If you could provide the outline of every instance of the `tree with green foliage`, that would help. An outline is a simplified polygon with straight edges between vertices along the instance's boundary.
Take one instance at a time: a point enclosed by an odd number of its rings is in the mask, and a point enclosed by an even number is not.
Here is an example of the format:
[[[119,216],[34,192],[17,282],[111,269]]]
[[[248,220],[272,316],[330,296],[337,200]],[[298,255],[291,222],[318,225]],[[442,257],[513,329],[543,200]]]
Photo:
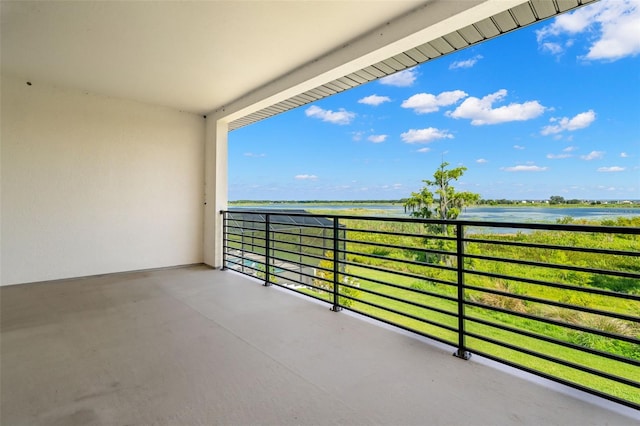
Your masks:
[[[412,216],[418,218],[448,220],[455,220],[466,206],[477,204],[480,200],[480,194],[462,191],[456,191],[451,182],[456,181],[463,175],[467,168],[463,166],[447,170],[449,163],[443,162],[433,175],[434,180],[423,180],[425,186],[418,192],[412,193],[410,198],[405,201],[404,205],[405,211],[410,211]],[[418,259],[422,261],[444,263],[449,266],[453,265],[452,256],[439,254],[431,254],[427,251],[417,253]],[[428,248],[440,251],[454,251],[453,241],[427,238],[424,245]],[[445,224],[427,224],[425,229],[434,234],[441,234],[448,238],[450,227]]]
[[[446,220],[453,220],[457,218],[464,207],[478,203],[480,199],[480,195],[476,193],[461,191],[456,191],[451,182],[456,181],[463,175],[467,168],[463,166],[452,169],[447,169],[449,163],[443,162],[435,172],[433,180],[423,180],[425,186],[417,193],[412,193],[410,198],[404,202],[405,211],[410,211],[412,217],[423,218],[430,218]],[[443,235],[448,235],[447,227],[443,224],[441,228]]]
[[[550,197],[549,204],[553,205],[564,204],[565,204],[565,200],[564,197],[560,196],[555,196],[555,195]]]

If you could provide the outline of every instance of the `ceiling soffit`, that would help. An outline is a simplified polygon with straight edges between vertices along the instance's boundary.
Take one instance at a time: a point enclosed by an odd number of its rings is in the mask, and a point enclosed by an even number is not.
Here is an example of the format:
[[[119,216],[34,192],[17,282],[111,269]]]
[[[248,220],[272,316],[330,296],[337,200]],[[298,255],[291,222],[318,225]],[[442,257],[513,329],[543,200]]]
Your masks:
[[[229,131],[234,130],[341,92],[429,61],[436,58],[458,51],[487,40],[555,16],[593,2],[595,0],[531,0],[522,4],[428,42],[344,76],[237,119],[229,123]]]

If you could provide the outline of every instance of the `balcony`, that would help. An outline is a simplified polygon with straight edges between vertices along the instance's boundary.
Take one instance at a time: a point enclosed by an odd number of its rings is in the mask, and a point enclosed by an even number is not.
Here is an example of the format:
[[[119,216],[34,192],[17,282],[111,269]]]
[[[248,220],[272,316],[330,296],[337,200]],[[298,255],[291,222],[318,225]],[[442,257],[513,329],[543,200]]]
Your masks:
[[[395,2],[296,2],[217,2],[1,2],[2,80],[0,299],[1,307],[1,424],[269,424],[385,423],[389,424],[628,423],[638,417],[626,395],[637,389],[637,361],[598,349],[588,355],[617,362],[621,371],[594,369],[609,376],[623,389],[597,398],[495,362],[499,356],[479,345],[467,317],[489,300],[504,301],[510,289],[474,290],[472,280],[458,286],[456,259],[472,259],[466,240],[454,254],[418,250],[417,256],[448,256],[438,279],[426,280],[419,300],[402,301],[416,289],[391,288],[412,275],[395,274],[378,279],[379,293],[361,278],[335,283],[327,278],[346,275],[354,259],[340,223],[324,219],[315,261],[294,246],[287,249],[258,228],[223,233],[221,210],[228,205],[228,132],[446,55],[593,2],[589,0],[527,0],[421,1]],[[634,345],[634,336],[546,322],[549,326]],[[247,276],[197,267],[161,269],[192,264],[234,268]],[[639,311],[614,311],[612,319],[630,323]],[[569,300],[557,303],[577,305],[587,317],[600,309]],[[637,307],[637,293],[615,297]],[[517,295],[522,303],[537,304],[539,296]],[[369,260],[396,248],[379,245]],[[410,326],[404,322],[408,309],[419,310]],[[637,269],[621,273],[618,278],[637,280]],[[566,274],[591,273],[575,265]],[[458,298],[467,294],[485,295],[483,300]],[[322,260],[332,265],[320,275]],[[266,290],[255,278],[274,286]],[[445,248],[458,242],[442,239]],[[335,252],[335,264],[325,257]]]
[[[349,312],[332,313],[326,304],[275,287],[263,287],[260,282],[237,273],[196,266],[182,268],[119,274],[1,288],[2,340],[2,406],[0,422],[7,425],[36,424],[66,425],[85,424],[317,424],[565,424],[630,424],[639,418],[637,411],[491,362],[477,355],[467,362],[451,356],[452,348]]]

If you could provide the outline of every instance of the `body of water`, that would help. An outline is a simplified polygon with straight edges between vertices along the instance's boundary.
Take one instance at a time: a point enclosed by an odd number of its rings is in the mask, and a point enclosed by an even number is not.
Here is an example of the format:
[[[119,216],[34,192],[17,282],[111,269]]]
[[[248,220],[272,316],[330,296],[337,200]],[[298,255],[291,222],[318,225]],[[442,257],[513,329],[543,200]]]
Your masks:
[[[629,217],[640,216],[640,207],[554,207],[530,207],[520,206],[518,207],[469,207],[460,215],[458,219],[485,221],[510,222],[530,222],[555,223],[559,219],[569,216],[578,219],[594,220],[613,219],[617,217]],[[300,204],[262,204],[253,206],[249,205],[242,205],[242,208],[271,209],[292,209],[313,211],[317,210],[338,212],[352,209],[371,210],[373,215],[407,216],[402,205],[384,204],[317,204],[304,203]]]

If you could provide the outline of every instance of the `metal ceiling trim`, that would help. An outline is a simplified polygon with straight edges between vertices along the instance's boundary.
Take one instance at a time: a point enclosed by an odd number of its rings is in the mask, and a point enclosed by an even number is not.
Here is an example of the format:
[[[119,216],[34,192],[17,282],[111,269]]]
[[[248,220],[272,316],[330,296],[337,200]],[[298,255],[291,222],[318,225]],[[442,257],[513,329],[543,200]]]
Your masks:
[[[229,123],[229,132],[273,116],[322,99],[409,68],[429,61],[435,58],[455,52],[481,42],[581,7],[598,0],[531,0],[527,2],[458,30],[415,47],[411,49],[342,77],[240,118]]]

